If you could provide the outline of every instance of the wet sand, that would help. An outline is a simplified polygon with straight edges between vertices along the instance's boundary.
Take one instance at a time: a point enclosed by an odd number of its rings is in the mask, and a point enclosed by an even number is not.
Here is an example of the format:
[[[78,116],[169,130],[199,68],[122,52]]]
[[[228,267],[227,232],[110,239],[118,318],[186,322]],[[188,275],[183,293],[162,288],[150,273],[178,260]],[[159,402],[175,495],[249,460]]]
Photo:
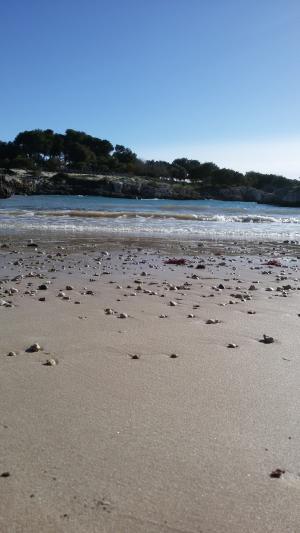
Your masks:
[[[27,240],[11,239],[7,248],[0,248],[0,326],[1,330],[0,377],[0,531],[12,533],[143,533],[177,532],[192,533],[293,533],[300,530],[300,424],[300,362],[298,332],[300,322],[300,263],[297,246],[245,244],[152,242],[92,241],[59,243],[37,239],[38,248],[27,246]],[[186,266],[165,265],[165,261],[175,255],[186,259]],[[26,352],[35,342],[42,347],[38,352]],[[264,334],[274,339],[269,345],[262,342]],[[280,469],[279,477],[269,477],[275,469]],[[266,265],[275,258],[281,266]]]

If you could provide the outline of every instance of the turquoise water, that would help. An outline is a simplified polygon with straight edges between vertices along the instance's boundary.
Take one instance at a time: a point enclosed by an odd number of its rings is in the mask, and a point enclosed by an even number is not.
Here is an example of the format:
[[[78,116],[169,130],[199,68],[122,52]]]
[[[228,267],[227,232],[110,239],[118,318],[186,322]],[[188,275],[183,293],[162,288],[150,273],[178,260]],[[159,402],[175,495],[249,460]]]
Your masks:
[[[38,196],[16,196],[8,199],[0,200],[0,233],[18,233],[30,230],[49,230],[75,234],[84,232],[126,235],[187,237],[253,239],[300,239],[300,208],[288,208],[256,204],[251,202],[225,202],[213,200],[198,200],[184,201],[149,199],[143,200],[111,198],[95,196],[59,196],[42,195]]]

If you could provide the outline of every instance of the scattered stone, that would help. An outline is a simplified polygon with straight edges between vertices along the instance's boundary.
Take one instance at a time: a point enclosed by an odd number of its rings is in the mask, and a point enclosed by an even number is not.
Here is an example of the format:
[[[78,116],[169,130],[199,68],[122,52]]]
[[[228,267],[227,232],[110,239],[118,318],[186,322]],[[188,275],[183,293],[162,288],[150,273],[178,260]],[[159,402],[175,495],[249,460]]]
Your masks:
[[[119,318],[124,319],[128,318],[128,314],[126,313],[120,313],[119,316]]]
[[[17,288],[13,287],[10,288],[6,291],[4,292],[6,292],[10,295],[16,294],[20,292],[19,291]]]
[[[26,352],[31,353],[37,352],[41,350],[42,349],[40,345],[37,343],[32,344],[29,348],[27,348]]]
[[[217,324],[221,322],[220,320],[216,319],[208,319],[206,322],[206,324]]]
[[[238,346],[238,345],[234,343],[230,343],[226,346],[229,348],[237,348]]]
[[[0,299],[0,306],[9,307],[13,307],[11,306],[13,305],[8,302],[2,299]]]
[[[234,293],[230,295],[230,296],[240,300],[244,301],[245,295],[237,293]]]
[[[163,262],[165,263],[163,264],[167,265],[169,264],[178,266],[181,265],[185,265],[187,264],[187,260],[184,258],[171,258]]]
[[[48,290],[48,286],[45,284],[41,284],[38,288],[38,290]]]
[[[6,472],[1,473],[0,477],[5,478],[11,477],[10,476],[10,472],[6,471]]]
[[[134,355],[130,355],[131,359],[136,360],[140,359],[140,355],[136,354],[132,354]]]
[[[170,358],[178,358],[178,354],[174,353],[172,353],[171,355],[170,353]]]
[[[73,286],[69,285],[67,285],[66,288],[67,291],[69,291],[73,290]]]
[[[106,308],[105,310],[105,314],[108,315],[113,315],[114,313],[114,311],[110,308]]]
[[[19,280],[23,279],[24,276],[22,275],[18,275],[14,277],[14,279],[13,277],[11,281],[15,282],[16,281],[21,281]]]
[[[261,343],[268,344],[274,343],[275,341],[273,337],[263,334],[263,339],[260,340]]]
[[[281,478],[282,475],[285,474],[285,470],[281,469],[282,468],[278,468],[274,470],[269,474],[270,478],[274,478],[278,479]]]
[[[282,266],[280,262],[278,260],[274,259],[268,261],[264,264],[270,266],[275,266],[280,267]]]
[[[44,366],[55,366],[57,365],[57,361],[55,359],[51,358],[50,359],[46,359],[48,360],[44,363]]]
[[[11,351],[6,355],[10,357],[18,355],[17,354],[17,353],[13,351]]]
[[[170,301],[169,304],[171,306],[177,306],[177,303],[174,301]]]

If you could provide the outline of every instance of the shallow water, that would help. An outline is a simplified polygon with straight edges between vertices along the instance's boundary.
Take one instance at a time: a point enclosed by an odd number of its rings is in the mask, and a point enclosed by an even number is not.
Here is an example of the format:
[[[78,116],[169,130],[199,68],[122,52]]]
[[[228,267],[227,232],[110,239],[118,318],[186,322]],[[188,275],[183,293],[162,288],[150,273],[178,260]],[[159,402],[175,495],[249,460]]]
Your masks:
[[[80,234],[84,232],[140,236],[183,237],[196,237],[210,239],[253,239],[280,240],[285,239],[296,240],[300,239],[300,208],[289,208],[258,204],[251,202],[226,202],[214,200],[189,200],[185,201],[173,200],[143,199],[145,200],[111,198],[95,196],[73,196],[38,195],[34,196],[15,196],[8,199],[0,200],[0,234],[15,234],[30,230],[50,230],[73,234]]]

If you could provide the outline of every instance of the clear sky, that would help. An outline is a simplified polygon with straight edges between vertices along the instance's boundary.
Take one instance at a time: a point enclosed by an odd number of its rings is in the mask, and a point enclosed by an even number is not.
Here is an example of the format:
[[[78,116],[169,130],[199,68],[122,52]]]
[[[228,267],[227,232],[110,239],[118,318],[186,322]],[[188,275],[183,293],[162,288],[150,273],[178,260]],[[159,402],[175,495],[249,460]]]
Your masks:
[[[96,136],[129,146],[142,157],[171,160],[177,156],[186,156],[214,162],[240,170],[251,169],[281,173],[293,177],[300,175],[300,0],[12,0],[0,2],[1,29],[0,34],[0,140],[12,140],[20,130],[38,128],[49,128],[61,132],[68,128],[83,130]]]

